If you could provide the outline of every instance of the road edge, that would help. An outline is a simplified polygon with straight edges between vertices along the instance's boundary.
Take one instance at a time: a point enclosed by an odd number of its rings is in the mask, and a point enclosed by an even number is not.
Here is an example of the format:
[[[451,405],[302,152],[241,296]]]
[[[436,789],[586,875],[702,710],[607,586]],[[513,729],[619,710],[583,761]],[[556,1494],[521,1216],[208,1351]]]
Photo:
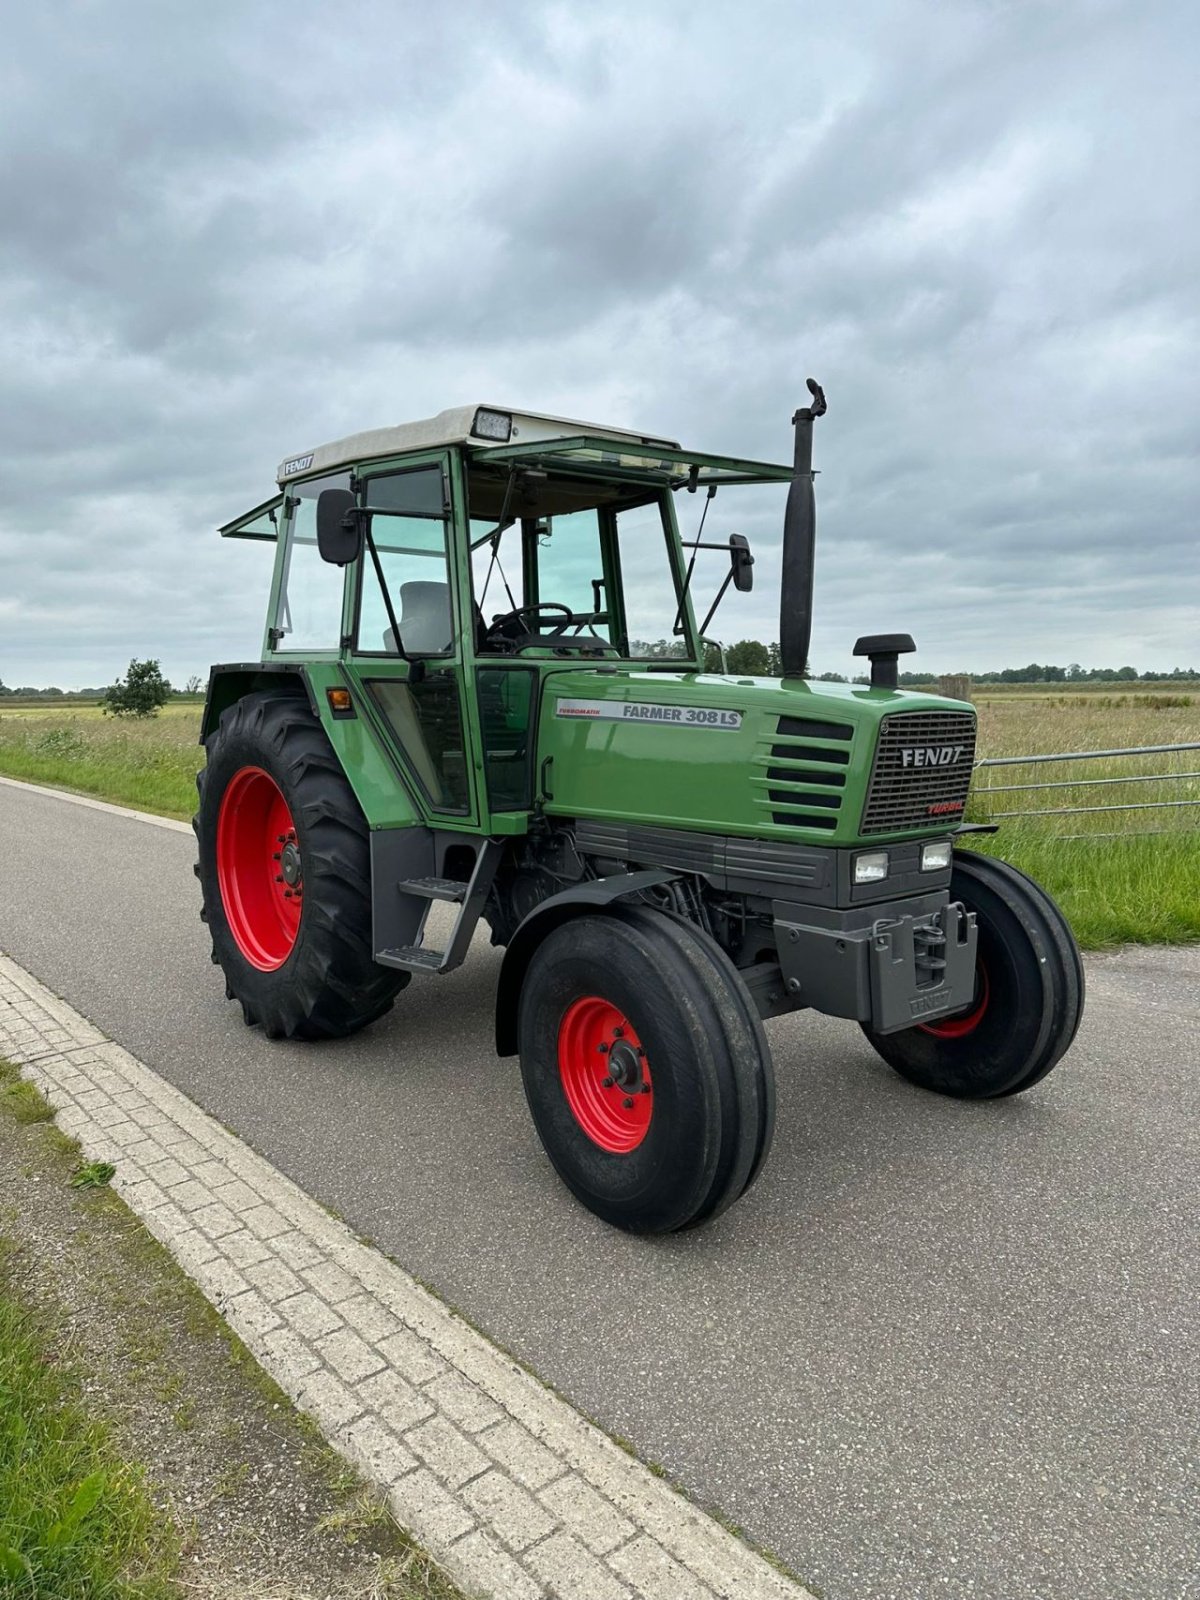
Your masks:
[[[115,1163],[114,1187],[153,1235],[166,1247],[284,1391],[315,1420],[331,1444],[385,1493],[395,1517],[462,1588],[493,1600],[814,1600],[810,1594],[649,1470],[378,1251],[365,1244],[260,1155],[0,953],[0,1051],[34,1082],[88,1158]]]
[[[189,823],[105,801],[86,795],[67,790],[0,775],[0,784],[50,797],[103,812],[184,833],[190,834],[194,831]]]

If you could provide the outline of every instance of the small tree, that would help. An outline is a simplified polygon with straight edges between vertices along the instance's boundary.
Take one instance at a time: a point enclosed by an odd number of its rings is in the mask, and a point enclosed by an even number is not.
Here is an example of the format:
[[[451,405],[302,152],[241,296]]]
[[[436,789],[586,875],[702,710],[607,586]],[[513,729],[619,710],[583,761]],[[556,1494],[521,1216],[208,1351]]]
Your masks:
[[[202,679],[197,675],[192,675],[187,680],[184,691],[188,695],[195,695],[199,694],[203,686]]]
[[[767,676],[769,669],[769,657],[767,648],[762,642],[755,640],[743,640],[731,646],[726,653],[727,669],[730,674],[754,676]]]
[[[162,674],[159,662],[155,660],[140,661],[133,659],[125,676],[109,687],[103,696],[102,712],[119,716],[149,717],[155,715],[171,694],[171,686]]]

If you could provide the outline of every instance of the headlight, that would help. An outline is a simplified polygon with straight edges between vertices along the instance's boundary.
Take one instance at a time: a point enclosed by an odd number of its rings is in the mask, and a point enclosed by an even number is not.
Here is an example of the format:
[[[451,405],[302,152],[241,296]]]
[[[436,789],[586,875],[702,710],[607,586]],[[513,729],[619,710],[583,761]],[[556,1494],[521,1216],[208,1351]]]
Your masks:
[[[921,854],[921,871],[930,872],[948,869],[951,865],[953,852],[952,843],[947,840],[927,844],[923,846]]]
[[[854,858],[853,871],[854,884],[861,884],[882,881],[888,876],[889,858],[886,851],[860,853]]]

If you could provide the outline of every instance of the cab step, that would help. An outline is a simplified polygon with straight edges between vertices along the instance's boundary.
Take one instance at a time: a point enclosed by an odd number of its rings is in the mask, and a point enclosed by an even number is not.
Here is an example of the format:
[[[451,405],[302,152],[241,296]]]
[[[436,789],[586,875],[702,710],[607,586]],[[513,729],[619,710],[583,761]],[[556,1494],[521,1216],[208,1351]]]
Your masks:
[[[404,970],[436,972],[441,970],[445,957],[445,952],[418,946],[408,946],[399,948],[380,951],[375,955],[375,959],[379,964]]]
[[[397,887],[401,892],[443,902],[460,903],[465,899],[469,886],[465,881],[429,876],[398,881]]]
[[[505,847],[502,840],[484,839],[479,846],[469,883],[436,875],[407,877],[389,874],[390,883],[376,874],[382,859],[373,853],[373,891],[376,897],[376,947],[374,959],[381,966],[417,973],[445,973],[463,964]],[[422,943],[428,911],[435,900],[459,906],[445,950],[428,948]],[[382,926],[378,916],[379,908],[390,903],[396,911]]]

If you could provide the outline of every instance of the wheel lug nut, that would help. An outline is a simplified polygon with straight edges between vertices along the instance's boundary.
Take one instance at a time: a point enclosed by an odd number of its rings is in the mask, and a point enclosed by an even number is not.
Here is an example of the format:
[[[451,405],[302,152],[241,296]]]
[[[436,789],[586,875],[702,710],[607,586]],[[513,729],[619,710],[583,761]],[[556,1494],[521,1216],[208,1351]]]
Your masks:
[[[621,1103],[625,1109],[629,1109],[633,1107],[634,1102],[631,1097],[626,1096]]]
[[[611,1047],[607,1042],[601,1042],[598,1046],[598,1052],[604,1054],[608,1053]]]
[[[643,1082],[640,1087],[639,1092],[644,1095],[651,1093],[651,1086],[647,1083]]]
[[[273,861],[277,861],[281,860],[281,852],[275,852],[272,857]]]
[[[624,1037],[625,1029],[621,1026],[616,1026],[613,1031],[615,1039]]]
[[[601,1081],[602,1087],[608,1088],[613,1086],[615,1080],[610,1076],[605,1076]]]
[[[277,874],[275,877],[275,881],[278,883],[282,883],[284,880],[282,874]]]

